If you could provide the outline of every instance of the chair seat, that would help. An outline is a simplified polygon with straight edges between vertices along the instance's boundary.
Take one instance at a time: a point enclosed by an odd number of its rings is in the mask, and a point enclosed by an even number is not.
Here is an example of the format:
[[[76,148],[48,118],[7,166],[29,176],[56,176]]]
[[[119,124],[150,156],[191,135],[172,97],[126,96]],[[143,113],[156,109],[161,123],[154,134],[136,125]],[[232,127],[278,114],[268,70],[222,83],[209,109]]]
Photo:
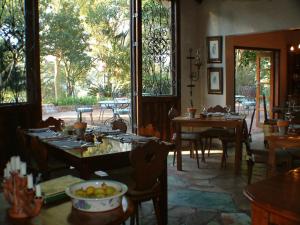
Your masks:
[[[202,132],[181,132],[180,135],[180,139],[183,140],[193,141],[196,140],[200,140],[201,136],[202,137],[201,133],[202,135]],[[175,141],[177,136],[176,137],[176,133],[174,133],[172,139],[174,141]]]
[[[91,107],[80,107],[76,109],[76,112],[81,113],[79,112],[83,113],[88,112],[93,112],[93,108]]]

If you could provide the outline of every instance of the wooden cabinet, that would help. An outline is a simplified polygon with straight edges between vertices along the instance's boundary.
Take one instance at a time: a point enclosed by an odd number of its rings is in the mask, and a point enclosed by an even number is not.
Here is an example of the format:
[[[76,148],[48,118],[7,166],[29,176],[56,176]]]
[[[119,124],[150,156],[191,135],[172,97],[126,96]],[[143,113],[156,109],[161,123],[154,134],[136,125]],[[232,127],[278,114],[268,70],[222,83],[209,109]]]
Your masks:
[[[297,95],[299,98],[300,94],[300,50],[296,50],[292,52],[290,50],[288,53],[288,69],[287,73],[288,79],[288,95],[293,95],[293,96]]]

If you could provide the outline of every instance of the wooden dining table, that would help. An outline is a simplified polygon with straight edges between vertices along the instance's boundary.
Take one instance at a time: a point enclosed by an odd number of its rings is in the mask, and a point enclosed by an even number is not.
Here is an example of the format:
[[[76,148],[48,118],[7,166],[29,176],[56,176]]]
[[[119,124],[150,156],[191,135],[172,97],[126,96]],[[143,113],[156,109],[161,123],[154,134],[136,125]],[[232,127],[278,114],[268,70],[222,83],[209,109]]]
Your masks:
[[[4,195],[0,194],[0,224],[3,225],[83,225],[119,225],[121,224],[134,214],[135,211],[133,202],[129,199],[125,197],[123,198],[121,206],[115,209],[109,211],[103,212],[84,212],[76,209],[72,207],[71,201],[63,201],[53,204],[48,204],[43,206],[38,216],[30,218],[18,219],[10,218],[7,212],[10,206],[4,199]]]
[[[41,138],[42,143],[44,144],[49,154],[56,158],[65,162],[79,171],[81,179],[89,179],[94,172],[100,170],[110,170],[122,168],[130,166],[130,162],[129,155],[130,151],[138,145],[153,139],[152,137],[144,137],[131,134],[111,133],[113,134],[103,137],[101,142],[90,143],[82,142],[76,142],[68,137],[59,139],[59,136],[55,137]],[[160,177],[162,197],[160,200],[160,208],[162,209],[161,220],[161,224],[167,224],[168,211],[167,196],[167,161],[164,162],[164,171]],[[34,133],[29,133],[28,131],[27,136],[30,139]]]
[[[245,117],[243,116],[228,116],[230,117],[222,116],[209,116],[204,118],[197,116],[194,118],[190,118],[186,116],[175,117],[172,121],[173,127],[175,128],[176,136],[176,140],[177,162],[177,170],[182,170],[182,155],[180,149],[182,145],[181,144],[180,134],[182,130],[182,128],[213,127],[236,128],[235,137],[235,161],[234,166],[235,174],[239,174],[241,169],[242,149],[243,126]]]
[[[277,175],[247,186],[244,190],[244,195],[249,199],[251,203],[251,207],[252,225],[268,225],[272,224],[281,225],[300,225],[300,193],[299,189],[300,185],[300,168],[289,171],[284,174],[279,174]]]

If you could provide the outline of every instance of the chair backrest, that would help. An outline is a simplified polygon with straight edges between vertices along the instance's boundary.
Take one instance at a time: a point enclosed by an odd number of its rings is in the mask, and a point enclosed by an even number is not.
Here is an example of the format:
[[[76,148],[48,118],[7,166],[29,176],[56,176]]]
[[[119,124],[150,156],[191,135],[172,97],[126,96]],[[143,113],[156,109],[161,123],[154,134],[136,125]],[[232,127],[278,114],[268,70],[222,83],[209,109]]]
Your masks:
[[[55,119],[54,117],[50,117],[45,120],[40,121],[38,125],[38,127],[46,127],[53,126],[55,131],[62,131],[62,130],[64,126],[65,125],[63,120],[61,119]]]
[[[28,147],[29,149],[29,143],[27,139],[26,138],[24,129],[20,128],[22,127],[17,127],[16,130],[16,134],[18,145],[22,160],[25,160],[29,165],[30,159],[30,153]]]
[[[130,152],[130,161],[133,168],[133,177],[135,184],[134,190],[139,191],[147,190],[152,188],[158,183],[158,179],[166,168],[166,161],[168,154],[168,152],[172,149],[171,145],[161,142],[151,140],[145,144],[137,147]]]
[[[269,121],[267,112],[266,97],[263,93],[263,101],[264,115],[264,123],[267,123]]]
[[[251,116],[250,125],[248,134],[251,139],[251,132],[253,124],[254,116],[255,116],[256,108],[254,108]]]
[[[219,105],[216,105],[216,106],[208,108],[207,111],[208,112],[212,112],[210,113],[217,112],[226,113],[227,111],[226,112],[226,107],[223,107]]]
[[[123,133],[126,133],[127,131],[127,127],[126,123],[122,118],[117,116],[111,123],[112,130],[119,130]]]

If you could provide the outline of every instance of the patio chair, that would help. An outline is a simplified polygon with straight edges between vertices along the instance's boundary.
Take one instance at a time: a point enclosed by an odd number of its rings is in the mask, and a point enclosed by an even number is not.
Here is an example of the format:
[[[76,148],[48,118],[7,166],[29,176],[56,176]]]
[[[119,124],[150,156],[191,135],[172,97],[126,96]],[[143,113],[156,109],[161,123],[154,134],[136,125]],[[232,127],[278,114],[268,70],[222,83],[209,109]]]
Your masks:
[[[93,117],[92,112],[93,114],[93,107],[88,105],[84,105],[80,106],[76,106],[75,109],[75,110],[77,114],[77,119],[79,122],[82,118],[82,113],[88,113],[90,114],[91,124],[94,124]]]

